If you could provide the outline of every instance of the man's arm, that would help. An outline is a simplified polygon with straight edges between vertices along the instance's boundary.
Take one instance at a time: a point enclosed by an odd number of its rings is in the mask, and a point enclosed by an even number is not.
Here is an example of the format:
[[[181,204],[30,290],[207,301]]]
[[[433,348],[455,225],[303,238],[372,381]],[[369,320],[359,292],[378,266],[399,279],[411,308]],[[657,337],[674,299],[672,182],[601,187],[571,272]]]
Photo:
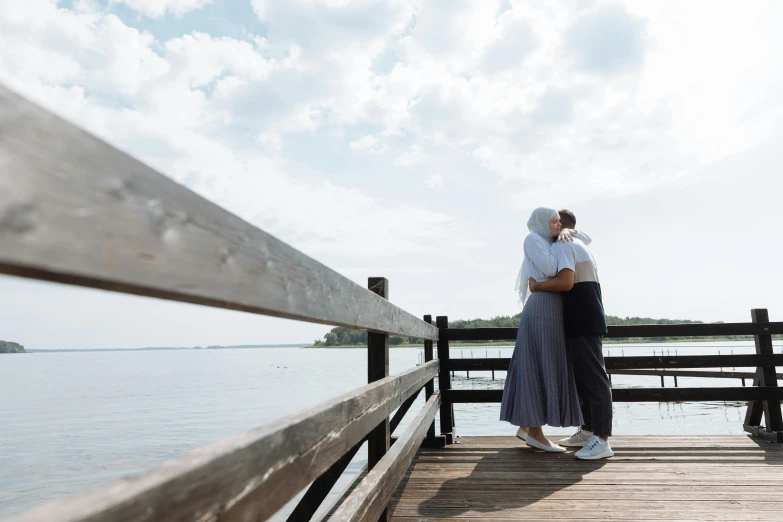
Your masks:
[[[537,282],[532,278],[529,279],[529,284],[531,292],[558,292],[569,291],[573,288],[575,279],[575,271],[565,268],[559,272],[555,278],[544,282]]]

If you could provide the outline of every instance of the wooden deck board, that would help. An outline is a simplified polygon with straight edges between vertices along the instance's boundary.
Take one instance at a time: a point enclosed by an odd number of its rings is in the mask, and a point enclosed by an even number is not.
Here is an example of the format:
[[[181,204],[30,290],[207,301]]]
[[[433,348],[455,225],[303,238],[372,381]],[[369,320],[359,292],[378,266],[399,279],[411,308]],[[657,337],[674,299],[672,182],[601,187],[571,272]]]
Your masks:
[[[573,451],[562,454],[548,454],[530,449],[514,437],[466,437],[458,439],[460,443],[443,448],[421,448],[392,499],[390,507],[393,522],[435,521],[449,519],[469,519],[473,522],[526,520],[783,520],[783,497],[780,486],[783,481],[783,444],[774,444],[739,436],[657,436],[653,437],[631,436],[613,438],[614,458],[590,462],[574,460]]]

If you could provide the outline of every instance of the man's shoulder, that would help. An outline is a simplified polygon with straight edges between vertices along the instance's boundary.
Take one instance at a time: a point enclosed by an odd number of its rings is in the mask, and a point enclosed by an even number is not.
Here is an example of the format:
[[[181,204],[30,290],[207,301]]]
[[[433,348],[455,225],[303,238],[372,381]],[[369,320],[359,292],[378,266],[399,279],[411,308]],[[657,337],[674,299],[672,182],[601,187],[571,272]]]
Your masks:
[[[580,244],[582,242],[575,238],[574,238],[573,242],[557,242],[553,243],[552,248],[554,253],[567,252],[572,252],[574,248],[574,243],[578,240]]]
[[[584,242],[577,238],[573,238],[573,241],[568,243],[571,247],[572,249],[577,250],[581,250],[586,252],[590,252],[588,247]]]

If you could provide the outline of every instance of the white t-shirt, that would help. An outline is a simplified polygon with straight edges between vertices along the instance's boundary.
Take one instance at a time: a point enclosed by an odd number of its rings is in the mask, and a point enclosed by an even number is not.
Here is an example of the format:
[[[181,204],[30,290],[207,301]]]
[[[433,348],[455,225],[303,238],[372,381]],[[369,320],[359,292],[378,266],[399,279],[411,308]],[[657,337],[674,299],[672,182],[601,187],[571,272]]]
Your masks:
[[[545,239],[536,234],[530,234],[525,238],[524,245],[525,256],[532,261],[533,266],[529,268],[529,275],[539,282],[546,281],[556,276],[558,272],[558,255],[560,251],[558,245],[570,245],[570,242],[549,244]],[[574,236],[574,242],[579,241],[583,249],[585,244],[590,244],[591,238],[586,234],[580,231]]]
[[[607,329],[602,300],[602,294],[595,259],[582,241],[576,238],[573,242],[565,243],[557,243],[553,245],[553,251],[557,256],[558,272],[567,269],[574,271],[574,285],[571,290],[563,293],[563,313],[565,332],[568,337],[599,334],[606,334]]]
[[[552,252],[557,260],[557,273],[564,269],[569,269],[575,272],[575,284],[583,282],[594,282],[599,283],[597,269],[597,265],[594,258],[583,242],[577,238],[573,242],[563,243],[556,243],[552,245]]]

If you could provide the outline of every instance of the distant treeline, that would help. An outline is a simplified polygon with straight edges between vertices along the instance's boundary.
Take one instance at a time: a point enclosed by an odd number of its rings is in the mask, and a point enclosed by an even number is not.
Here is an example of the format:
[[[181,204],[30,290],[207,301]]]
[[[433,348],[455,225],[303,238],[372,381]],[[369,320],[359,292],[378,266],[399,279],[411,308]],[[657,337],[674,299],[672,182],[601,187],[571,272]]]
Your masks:
[[[0,353],[25,353],[25,350],[23,346],[17,343],[13,342],[4,341],[0,341]]]
[[[323,340],[319,339],[314,342],[315,347],[366,345],[367,341],[367,330],[354,330],[342,327],[335,327],[325,335]],[[519,327],[521,312],[513,316],[499,316],[489,319],[456,320],[449,323],[449,328],[461,329],[468,328]],[[614,326],[649,324],[703,324],[703,321],[697,321],[674,319],[657,319],[642,317],[627,317],[623,318],[616,316],[606,315],[607,325]],[[689,337],[655,337],[653,338],[613,338],[614,341],[627,341],[642,340],[652,342],[663,342],[690,339]],[[390,336],[390,345],[419,344],[423,341],[419,338],[395,336]],[[739,336],[721,336],[721,339],[732,340],[747,339],[747,337]],[[471,344],[489,343],[491,341],[471,341]]]

